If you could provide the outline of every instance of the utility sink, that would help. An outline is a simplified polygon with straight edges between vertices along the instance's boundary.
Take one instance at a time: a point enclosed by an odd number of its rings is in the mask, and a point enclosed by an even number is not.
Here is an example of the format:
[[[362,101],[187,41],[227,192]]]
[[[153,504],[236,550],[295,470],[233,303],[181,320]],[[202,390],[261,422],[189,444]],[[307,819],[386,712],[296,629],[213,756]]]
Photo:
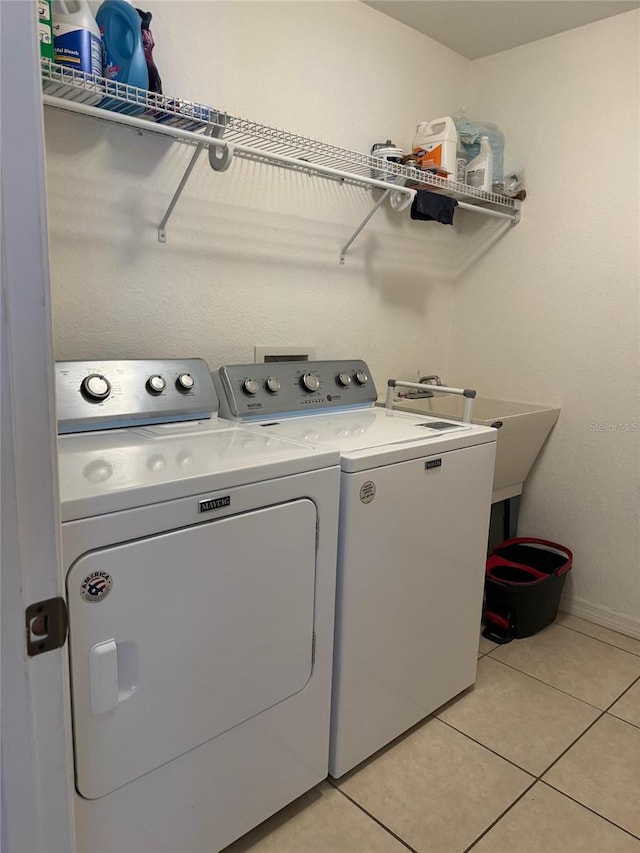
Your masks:
[[[513,401],[481,397],[474,399],[472,423],[498,428],[492,499],[493,504],[522,493],[524,483],[547,437],[559,416],[560,409]],[[433,397],[399,398],[394,401],[394,409],[436,416],[445,419],[462,420],[464,407],[464,397],[436,393]]]

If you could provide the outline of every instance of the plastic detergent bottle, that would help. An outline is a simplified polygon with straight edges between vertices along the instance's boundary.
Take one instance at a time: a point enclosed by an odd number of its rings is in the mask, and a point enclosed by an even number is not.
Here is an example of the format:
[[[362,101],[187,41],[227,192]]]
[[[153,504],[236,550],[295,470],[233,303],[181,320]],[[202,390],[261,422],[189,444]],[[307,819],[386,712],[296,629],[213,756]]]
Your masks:
[[[489,140],[487,136],[482,136],[480,142],[480,152],[474,159],[469,162],[466,169],[466,183],[471,186],[478,188],[487,192],[491,192],[493,183],[493,155]]]
[[[99,7],[96,18],[103,39],[105,51],[105,63],[104,76],[108,79],[147,90],[149,81],[147,66],[143,48],[140,17],[136,9],[125,0],[106,0]]]
[[[443,177],[456,181],[457,161],[458,133],[452,117],[447,116],[418,124],[413,143],[413,153],[417,158],[422,169],[433,171]]]
[[[90,74],[102,76],[102,45],[99,28],[86,0],[52,0],[54,48],[54,58],[56,63]]]

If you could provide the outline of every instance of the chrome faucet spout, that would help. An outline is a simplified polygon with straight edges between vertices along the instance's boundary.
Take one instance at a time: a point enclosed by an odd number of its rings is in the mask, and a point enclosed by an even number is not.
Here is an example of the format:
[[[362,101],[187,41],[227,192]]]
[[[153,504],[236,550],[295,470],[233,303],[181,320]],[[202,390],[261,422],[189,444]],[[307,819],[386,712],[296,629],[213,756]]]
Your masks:
[[[419,383],[424,384],[433,384],[438,386],[442,386],[443,384],[439,376],[435,375],[429,375],[427,376],[423,376],[419,378]]]

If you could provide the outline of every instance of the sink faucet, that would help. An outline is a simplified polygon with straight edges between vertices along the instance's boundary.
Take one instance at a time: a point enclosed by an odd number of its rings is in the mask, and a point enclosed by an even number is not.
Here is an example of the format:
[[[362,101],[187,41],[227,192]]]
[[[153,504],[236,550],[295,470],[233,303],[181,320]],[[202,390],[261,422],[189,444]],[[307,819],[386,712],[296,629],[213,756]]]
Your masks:
[[[432,392],[425,387],[424,390],[413,389],[406,393],[406,399],[415,399],[434,396],[433,392]],[[431,385],[442,386],[443,384],[439,376],[435,375],[421,376],[418,383],[426,386]]]

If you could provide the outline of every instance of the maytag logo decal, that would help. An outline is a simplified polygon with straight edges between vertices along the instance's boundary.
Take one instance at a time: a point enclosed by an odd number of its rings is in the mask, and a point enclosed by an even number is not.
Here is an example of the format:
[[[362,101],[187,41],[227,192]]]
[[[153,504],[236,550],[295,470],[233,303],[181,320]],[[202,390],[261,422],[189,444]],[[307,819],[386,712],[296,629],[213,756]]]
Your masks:
[[[439,459],[429,460],[425,462],[425,470],[436,468],[442,466],[442,458],[437,458]]]
[[[202,513],[221,509],[230,506],[230,496],[224,496],[224,497],[208,499],[199,501],[199,512]]]
[[[113,582],[111,575],[108,572],[99,570],[93,572],[84,578],[81,585],[80,594],[84,601],[91,602],[100,602],[108,595],[112,588]]]

